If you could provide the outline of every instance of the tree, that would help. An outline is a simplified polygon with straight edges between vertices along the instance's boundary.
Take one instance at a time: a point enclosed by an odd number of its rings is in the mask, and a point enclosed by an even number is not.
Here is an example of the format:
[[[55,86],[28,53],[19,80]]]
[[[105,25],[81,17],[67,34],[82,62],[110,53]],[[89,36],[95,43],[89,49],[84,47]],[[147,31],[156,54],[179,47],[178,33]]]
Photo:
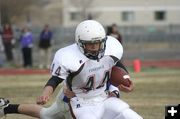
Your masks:
[[[11,22],[11,19],[15,16],[19,16],[25,13],[28,13],[28,9],[30,8],[33,3],[37,2],[37,0],[0,0],[0,20],[1,24],[3,24],[7,22]]]

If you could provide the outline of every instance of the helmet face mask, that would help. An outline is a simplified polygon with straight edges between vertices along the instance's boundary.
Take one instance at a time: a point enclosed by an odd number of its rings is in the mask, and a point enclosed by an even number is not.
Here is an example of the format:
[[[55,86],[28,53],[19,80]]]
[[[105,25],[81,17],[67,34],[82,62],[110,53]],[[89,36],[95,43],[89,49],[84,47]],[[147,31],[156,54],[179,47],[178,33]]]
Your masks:
[[[99,23],[93,20],[87,20],[82,22],[77,26],[75,36],[75,39],[77,44],[80,50],[86,57],[90,59],[97,60],[103,57],[104,56],[106,40],[106,34],[104,29],[102,25]]]
[[[101,40],[92,41],[88,42],[81,40],[79,40],[80,45],[79,45],[85,56],[89,58],[90,59],[96,60],[102,58],[104,55],[105,48],[106,46],[106,38],[105,38]],[[89,46],[91,47],[88,47]],[[94,48],[91,48],[92,47]]]

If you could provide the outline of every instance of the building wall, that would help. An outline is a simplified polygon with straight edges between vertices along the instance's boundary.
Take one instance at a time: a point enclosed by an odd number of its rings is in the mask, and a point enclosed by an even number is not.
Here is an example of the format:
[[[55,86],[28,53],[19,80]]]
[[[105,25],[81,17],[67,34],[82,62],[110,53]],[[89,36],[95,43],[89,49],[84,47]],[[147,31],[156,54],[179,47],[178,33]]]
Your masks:
[[[114,23],[124,26],[139,25],[163,25],[176,24],[180,24],[180,1],[178,0],[133,0],[133,3],[132,0],[92,0],[92,1],[86,9],[87,13],[88,13],[92,14],[93,18],[99,21],[105,25],[108,25]],[[81,8],[84,8],[81,5],[77,7],[72,4],[71,0],[64,0],[64,16],[63,14],[64,20],[63,25],[66,26],[70,26],[75,25],[80,22],[84,18],[72,21],[71,18],[71,12],[82,12]],[[122,18],[122,12],[128,12],[126,11],[133,12],[134,15],[133,20],[127,21],[123,21]],[[156,11],[164,11],[165,13],[165,19],[161,21],[156,21],[155,19],[154,12]]]

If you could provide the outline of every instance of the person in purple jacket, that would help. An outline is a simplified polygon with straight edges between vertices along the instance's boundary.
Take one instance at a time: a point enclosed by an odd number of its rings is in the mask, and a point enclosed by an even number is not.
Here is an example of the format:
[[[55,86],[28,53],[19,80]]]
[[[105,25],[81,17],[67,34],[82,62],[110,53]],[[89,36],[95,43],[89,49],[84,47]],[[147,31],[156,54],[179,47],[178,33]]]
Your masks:
[[[22,30],[22,34],[20,38],[20,42],[22,51],[23,61],[23,65],[25,68],[29,68],[32,67],[32,53],[33,41],[33,37],[31,32],[29,28],[28,27],[24,27]]]

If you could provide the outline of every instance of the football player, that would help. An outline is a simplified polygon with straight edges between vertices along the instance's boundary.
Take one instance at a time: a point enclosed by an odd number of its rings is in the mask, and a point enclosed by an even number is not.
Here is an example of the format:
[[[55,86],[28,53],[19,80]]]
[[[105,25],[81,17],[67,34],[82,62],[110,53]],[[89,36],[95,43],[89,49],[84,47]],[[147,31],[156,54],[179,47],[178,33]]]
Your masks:
[[[24,114],[39,118],[46,119],[57,119],[61,117],[69,109],[68,107],[69,105],[73,118],[80,119],[143,119],[137,113],[130,109],[128,104],[121,100],[106,93],[108,78],[109,80],[112,67],[118,64],[118,61],[122,58],[123,50],[121,45],[115,38],[105,35],[105,31],[103,27],[99,22],[92,20],[87,20],[82,22],[77,26],[75,34],[75,39],[76,43],[61,49],[56,52],[54,59],[51,66],[52,77],[47,83],[43,91],[42,95],[37,100],[37,104],[44,104],[48,101],[50,96],[54,91],[59,83],[65,81],[65,87],[73,93],[69,98],[65,97],[63,93],[60,92],[55,103],[53,103],[51,107],[47,108],[43,108],[42,106],[33,104],[9,104],[7,100],[3,99],[0,99],[0,105],[3,109],[0,109],[0,116],[5,114],[16,113]],[[62,102],[66,100],[68,101],[68,105]],[[132,87],[126,89],[131,91]],[[113,90],[109,89],[112,92],[116,90]],[[65,117],[68,119],[71,117]]]

